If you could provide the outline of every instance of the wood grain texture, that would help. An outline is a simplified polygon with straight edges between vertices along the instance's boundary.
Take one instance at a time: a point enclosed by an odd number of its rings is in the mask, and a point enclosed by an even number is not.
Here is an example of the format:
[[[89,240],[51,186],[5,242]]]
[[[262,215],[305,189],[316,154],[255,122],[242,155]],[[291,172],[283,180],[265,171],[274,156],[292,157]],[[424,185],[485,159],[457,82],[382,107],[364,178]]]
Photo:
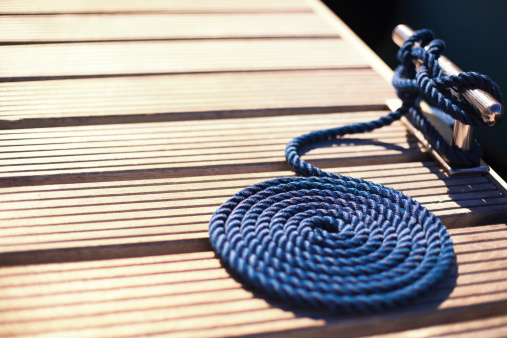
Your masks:
[[[507,303],[507,283],[504,272],[507,267],[507,251],[505,246],[507,227],[503,224],[476,228],[472,231],[451,230],[459,266],[458,277],[450,276],[421,301],[401,311],[372,316],[341,317],[323,313],[311,313],[279,306],[276,302],[270,302],[244,288],[229,276],[211,252],[86,262],[6,267],[0,269],[0,291],[3,296],[0,300],[0,331],[13,336],[38,335],[51,337],[88,336],[129,337],[146,335],[188,337],[221,337],[264,333],[275,336],[280,332],[284,336],[313,337],[317,335],[339,335],[343,337],[353,337],[462,322],[471,318],[476,320],[501,315]]]
[[[94,16],[90,15],[26,16],[0,16],[0,43],[30,43],[84,41],[102,41],[176,39],[231,38],[246,38],[313,37],[322,37],[337,36],[336,32],[319,17],[313,13],[279,13],[217,14],[154,14],[122,15],[106,15]]]
[[[1,110],[0,115],[0,128],[33,128],[46,126],[116,123],[250,116],[298,114],[313,112],[370,109],[382,109],[385,97],[394,97],[394,90],[370,69],[349,70],[291,71],[199,74],[68,80],[0,83]]]
[[[340,39],[334,38],[324,38],[320,39],[274,39],[216,40],[199,40],[151,41],[96,43],[56,44],[22,45],[0,46],[0,80],[5,81],[37,79],[41,78],[114,76],[138,74],[160,74],[198,72],[272,70],[368,67],[357,52]]]
[[[222,0],[188,0],[184,1],[176,0],[160,0],[138,1],[113,0],[105,1],[96,0],[88,1],[84,0],[72,1],[58,0],[40,1],[8,0],[2,0],[0,3],[0,14],[30,14],[53,13],[87,13],[91,14],[102,13],[121,13],[158,12],[162,11],[171,12],[191,12],[195,13],[213,11],[224,11],[228,12],[247,11],[310,11],[308,6],[303,0],[258,0],[254,1]]]
[[[503,338],[507,336],[507,316],[497,316],[495,317],[456,323],[439,325],[412,330],[386,334],[369,336],[371,338],[400,338],[409,337],[413,338],[436,337],[456,338],[477,337],[499,338]]]
[[[42,262],[98,259],[209,250],[207,226],[213,212],[235,193],[252,184],[271,178],[294,175],[289,171],[263,172],[250,171],[243,174],[231,174],[226,168],[218,174],[211,173],[201,176],[154,179],[141,171],[135,180],[89,183],[51,184],[0,189],[1,213],[1,260],[4,264],[26,264],[30,262]],[[479,176],[462,178],[448,177],[433,163],[405,163],[401,164],[359,166],[340,168],[329,168],[331,172],[340,173],[366,179],[401,190],[420,201],[446,224],[453,227],[464,227],[507,219],[507,199],[496,190],[486,178]]]
[[[295,136],[315,130],[375,119],[387,113],[377,112],[350,113],[213,120],[101,126],[92,126],[65,128],[26,129],[22,131],[6,131],[1,137],[0,153],[4,157],[0,169],[0,185],[14,184],[28,178],[40,177],[44,180],[55,175],[79,176],[91,174],[108,175],[129,175],[133,172],[152,171],[179,172],[189,169],[200,169],[202,174],[207,174],[209,168],[222,167],[226,170],[248,165],[256,165],[255,171],[278,170],[286,168],[284,154],[285,144]],[[388,162],[424,159],[427,155],[421,151],[415,140],[399,122],[389,127],[370,133],[349,137],[342,143],[313,150],[305,157],[322,165],[340,162],[341,166],[362,163]]]

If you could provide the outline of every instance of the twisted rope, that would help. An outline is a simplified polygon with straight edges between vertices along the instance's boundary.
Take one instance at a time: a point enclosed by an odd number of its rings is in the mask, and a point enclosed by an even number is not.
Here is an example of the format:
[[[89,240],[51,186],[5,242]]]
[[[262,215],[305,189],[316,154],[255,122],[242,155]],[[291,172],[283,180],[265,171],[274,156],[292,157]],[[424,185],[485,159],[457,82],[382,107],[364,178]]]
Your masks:
[[[304,176],[279,178],[262,182],[246,188],[235,195],[215,212],[210,221],[209,230],[211,244],[224,264],[243,282],[269,297],[300,307],[332,311],[345,314],[378,312],[404,305],[427,292],[446,275],[456,260],[451,239],[441,221],[419,203],[401,192],[364,180],[326,172],[304,161],[301,157],[307,147],[350,134],[366,132],[388,125],[415,108],[421,89],[420,82],[431,95],[435,87],[447,89],[456,80],[446,77],[435,85],[432,79],[428,85],[425,75],[417,81],[411,58],[422,51],[411,53],[405,45],[402,50],[404,67],[408,67],[414,79],[397,76],[397,90],[404,103],[400,109],[374,121],[312,132],[295,138],[286,146],[286,159],[294,170]],[[438,71],[432,59],[439,49],[433,46],[426,56],[433,72]],[[407,43],[427,43],[428,34],[424,31]],[[402,68],[398,73],[408,73]],[[472,117],[463,120],[475,121]]]

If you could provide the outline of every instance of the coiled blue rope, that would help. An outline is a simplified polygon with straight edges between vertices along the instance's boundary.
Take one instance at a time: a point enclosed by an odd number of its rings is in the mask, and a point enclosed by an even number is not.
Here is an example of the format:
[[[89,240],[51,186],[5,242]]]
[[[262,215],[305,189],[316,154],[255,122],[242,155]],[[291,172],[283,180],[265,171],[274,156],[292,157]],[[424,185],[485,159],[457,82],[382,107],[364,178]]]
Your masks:
[[[345,314],[377,312],[405,305],[426,292],[446,275],[456,261],[451,239],[441,221],[409,196],[384,186],[360,179],[329,173],[313,166],[302,159],[303,149],[348,134],[367,132],[392,123],[411,110],[415,109],[419,94],[445,85],[427,85],[422,74],[423,79],[419,81],[398,78],[396,85],[404,105],[398,110],[374,121],[312,132],[295,138],[286,147],[286,160],[302,177],[286,177],[265,181],[246,188],[235,195],[215,212],[209,224],[209,231],[211,244],[225,265],[242,281],[268,297],[301,307],[332,311]],[[408,48],[402,48],[405,67],[412,68]],[[419,31],[409,44],[426,37],[426,31]],[[429,60],[434,55],[430,47]],[[402,69],[396,73],[408,73]]]

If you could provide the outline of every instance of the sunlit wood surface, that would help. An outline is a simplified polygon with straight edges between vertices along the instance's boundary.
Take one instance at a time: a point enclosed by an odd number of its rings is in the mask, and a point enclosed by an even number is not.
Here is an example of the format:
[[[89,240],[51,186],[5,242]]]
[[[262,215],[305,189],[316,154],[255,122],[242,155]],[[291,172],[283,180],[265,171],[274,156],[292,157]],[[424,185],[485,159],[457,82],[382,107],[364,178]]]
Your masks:
[[[372,316],[341,316],[297,310],[267,300],[241,285],[221,265],[209,245],[207,225],[214,210],[236,192],[253,183],[272,178],[295,175],[284,161],[284,145],[293,137],[314,130],[372,120],[388,113],[384,101],[396,95],[386,79],[390,73],[345,26],[318,1],[268,0],[21,1],[0,1],[0,336],[105,337],[171,336],[178,337],[277,336],[310,337],[406,336],[507,337],[507,200],[504,183],[493,174],[449,178],[399,122],[371,133],[355,135],[310,152],[304,157],[321,168],[387,185],[411,195],[435,213],[449,229],[455,245],[458,267],[426,297],[405,309]]]

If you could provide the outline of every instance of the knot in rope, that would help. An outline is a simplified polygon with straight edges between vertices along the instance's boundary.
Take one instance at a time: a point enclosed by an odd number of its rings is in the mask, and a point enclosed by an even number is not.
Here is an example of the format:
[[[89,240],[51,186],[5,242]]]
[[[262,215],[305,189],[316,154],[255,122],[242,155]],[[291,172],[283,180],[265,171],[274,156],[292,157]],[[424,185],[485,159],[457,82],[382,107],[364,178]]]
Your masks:
[[[438,59],[446,46],[442,40],[435,39],[431,31],[424,29],[415,32],[411,37],[407,39],[397,54],[402,65],[395,69],[392,83],[403,103],[400,109],[404,114],[408,113],[412,122],[439,151],[450,161],[460,165],[471,166],[479,166],[482,153],[479,143],[475,142],[475,146],[469,151],[464,151],[448,143],[423,115],[418,106],[419,100],[423,97],[454,119],[474,127],[482,127],[487,125],[478,114],[474,113],[468,102],[455,94],[467,89],[481,89],[489,93],[500,102],[502,98],[498,85],[487,76],[473,72],[464,72],[457,75],[446,76],[439,66]]]
[[[444,74],[437,61],[446,46],[442,40],[435,39],[431,31],[424,29],[415,32],[411,37],[406,40],[398,53],[398,58],[402,64],[394,71],[393,84],[405,107],[415,107],[418,96],[423,95],[426,99],[456,120],[474,127],[483,127],[488,125],[477,115],[473,113],[472,109],[466,101],[456,96],[452,92],[462,92],[464,88],[473,89],[481,89],[491,94],[496,99],[501,102],[502,98],[498,85],[488,77],[474,72],[463,72],[458,75],[448,76]]]
[[[487,79],[467,73],[460,79],[443,75],[436,61],[443,49],[443,42],[434,39],[430,30],[417,31],[400,50],[401,65],[395,72],[394,84],[403,102],[401,109],[373,121],[311,132],[297,137],[287,144],[285,152],[287,162],[301,176],[277,178],[252,185],[239,192],[221,206],[212,216],[209,226],[210,242],[225,266],[238,278],[256,291],[270,298],[300,307],[334,311],[343,314],[379,312],[405,305],[424,294],[445,277],[455,263],[455,256],[450,236],[438,218],[412,198],[391,188],[360,179],[323,171],[301,159],[305,150],[348,134],[363,133],[391,124],[409,112],[419,117],[419,125],[430,134],[433,128],[419,112],[417,105],[420,94],[442,97],[444,102],[450,101],[445,93],[460,86],[473,86],[482,81],[493,87]],[[424,61],[417,70],[412,62],[416,58]],[[453,101],[449,104],[461,109],[462,103]],[[474,118],[462,119],[474,123]]]

